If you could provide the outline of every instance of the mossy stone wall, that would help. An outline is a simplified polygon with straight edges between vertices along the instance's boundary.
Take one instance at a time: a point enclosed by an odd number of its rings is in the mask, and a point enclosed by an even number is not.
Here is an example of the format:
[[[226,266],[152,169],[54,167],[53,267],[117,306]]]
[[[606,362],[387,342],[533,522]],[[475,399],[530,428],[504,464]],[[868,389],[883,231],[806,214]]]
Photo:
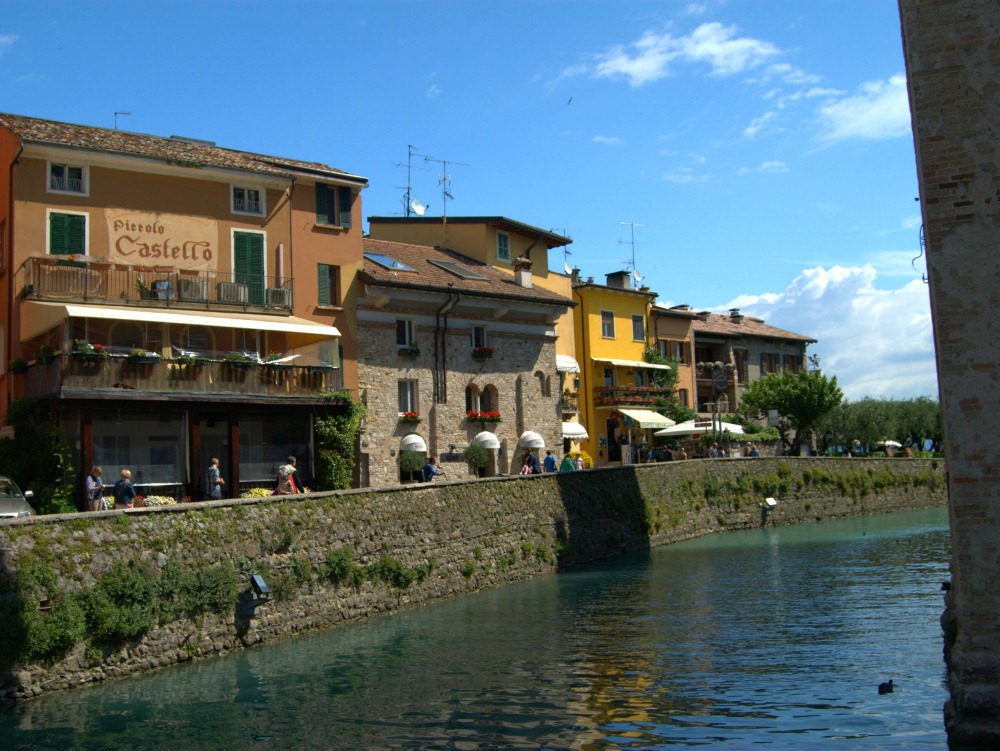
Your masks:
[[[399,609],[509,583],[627,553],[724,530],[804,522],[945,505],[944,462],[918,459],[758,459],[688,461],[536,476],[421,485],[385,490],[357,490],[289,497],[208,502],[156,508],[44,517],[0,524],[0,697],[19,699],[235,650]],[[260,573],[274,592],[267,603],[256,602],[248,578]],[[760,507],[767,496],[779,503],[766,518]]]

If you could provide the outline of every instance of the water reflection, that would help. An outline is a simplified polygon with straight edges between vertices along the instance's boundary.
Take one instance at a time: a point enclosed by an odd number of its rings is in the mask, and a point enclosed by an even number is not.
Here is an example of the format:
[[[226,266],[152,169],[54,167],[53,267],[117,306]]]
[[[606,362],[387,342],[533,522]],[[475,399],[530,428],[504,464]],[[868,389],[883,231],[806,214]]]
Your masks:
[[[0,709],[0,748],[9,749],[342,749],[643,749],[712,743],[779,748],[944,748],[939,584],[947,575],[948,537],[944,510],[719,536],[654,550],[639,557],[490,592],[251,651]],[[877,696],[877,684],[891,677],[899,687],[893,695]]]

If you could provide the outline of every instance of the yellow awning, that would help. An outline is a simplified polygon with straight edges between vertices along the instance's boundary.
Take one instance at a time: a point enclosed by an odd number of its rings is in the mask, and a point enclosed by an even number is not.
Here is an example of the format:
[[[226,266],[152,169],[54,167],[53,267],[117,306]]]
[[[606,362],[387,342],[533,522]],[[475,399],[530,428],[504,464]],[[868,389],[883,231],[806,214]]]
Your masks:
[[[622,367],[671,370],[670,366],[663,364],[657,364],[640,361],[612,358],[593,358],[593,362],[607,363]]]
[[[282,332],[310,335],[320,338],[340,337],[340,331],[335,327],[314,322],[294,316],[280,316],[245,313],[236,314],[225,312],[180,310],[158,307],[117,307],[102,305],[86,305],[32,301],[24,301],[21,311],[21,332],[22,340],[30,339],[50,328],[64,318],[85,318],[140,322],[149,322]]]

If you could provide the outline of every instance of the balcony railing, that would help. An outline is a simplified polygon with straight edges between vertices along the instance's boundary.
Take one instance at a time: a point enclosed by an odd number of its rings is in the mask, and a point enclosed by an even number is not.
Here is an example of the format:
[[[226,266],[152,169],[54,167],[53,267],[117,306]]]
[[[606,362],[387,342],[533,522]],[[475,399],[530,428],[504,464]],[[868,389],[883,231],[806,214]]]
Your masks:
[[[653,405],[658,400],[669,396],[672,392],[668,389],[650,386],[599,386],[594,388],[594,402],[596,406],[644,406]]]
[[[212,271],[195,271],[179,270],[171,266],[131,265],[85,256],[36,256],[27,259],[21,268],[21,291],[27,299],[67,299],[106,302],[115,304],[158,305],[194,308],[262,308],[292,310],[292,281],[260,275],[229,274]]]
[[[51,362],[34,364],[25,374],[16,376],[23,380],[23,396],[29,398],[85,394],[89,397],[99,397],[102,393],[129,398],[168,394],[180,396],[197,395],[203,399],[248,398],[289,399],[316,399],[328,391],[342,388],[342,369],[319,365],[263,364],[240,366],[229,362],[212,360],[195,364],[165,358],[152,361],[116,356],[103,359],[85,358],[78,354],[63,353],[54,357]]]
[[[71,178],[51,176],[50,181],[50,189],[66,192],[84,193],[83,179],[78,178]]]

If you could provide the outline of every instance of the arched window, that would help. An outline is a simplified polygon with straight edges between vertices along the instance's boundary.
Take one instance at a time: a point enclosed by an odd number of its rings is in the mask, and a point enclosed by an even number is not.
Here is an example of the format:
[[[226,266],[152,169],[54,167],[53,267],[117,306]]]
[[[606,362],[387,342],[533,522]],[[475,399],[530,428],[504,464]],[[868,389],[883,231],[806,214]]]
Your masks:
[[[479,401],[480,405],[479,409],[484,412],[499,411],[498,400],[498,392],[495,386],[491,385],[487,385],[481,393]]]
[[[551,395],[547,389],[547,376],[541,371],[536,371],[534,375],[538,382],[539,390],[539,395],[544,397]]]
[[[480,411],[480,395],[478,387],[474,384],[471,384],[466,387],[465,393],[466,397],[466,411]]]

